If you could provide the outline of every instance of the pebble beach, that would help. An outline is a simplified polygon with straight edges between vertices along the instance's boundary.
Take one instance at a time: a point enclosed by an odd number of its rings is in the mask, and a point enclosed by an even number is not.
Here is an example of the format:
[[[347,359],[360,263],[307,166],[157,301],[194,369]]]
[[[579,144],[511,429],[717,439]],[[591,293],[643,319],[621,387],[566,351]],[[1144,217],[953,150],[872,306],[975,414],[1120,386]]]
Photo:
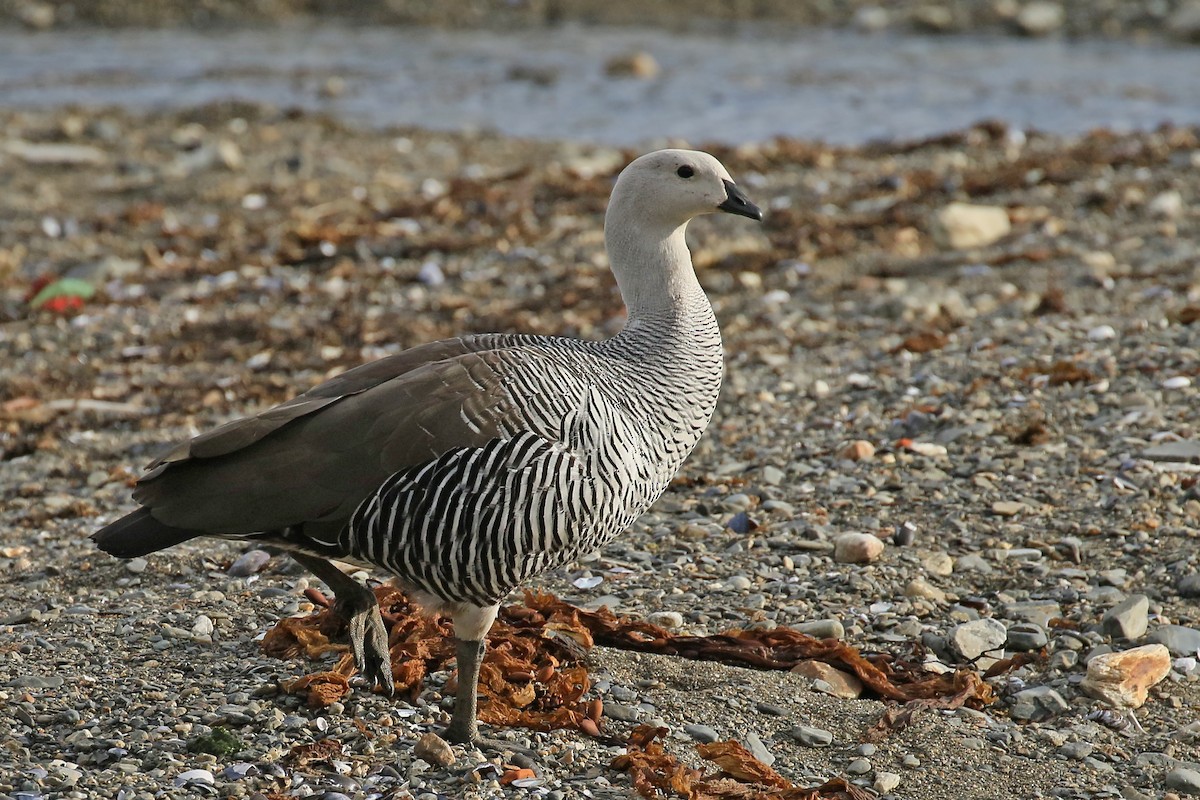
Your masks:
[[[318,113],[230,101],[181,110],[0,109],[0,631],[0,798],[637,798],[631,773],[615,767],[637,725],[663,727],[662,748],[686,767],[712,770],[695,745],[734,739],[795,788],[844,779],[850,798],[1183,798],[1200,792],[1200,129],[1166,124],[1143,132],[1049,135],[989,122],[936,137],[848,146],[782,138],[751,144],[664,142],[710,150],[768,215],[760,227],[708,216],[689,226],[693,258],[723,328],[728,372],[714,423],[665,496],[612,545],[530,585],[583,609],[605,608],[680,635],[789,628],[936,671],[977,673],[991,690],[987,702],[925,708],[884,736],[872,732],[893,704],[825,666],[773,671],[597,645],[582,660],[602,709],[601,734],[492,727],[512,752],[440,747],[429,736],[448,721],[453,666],[431,673],[415,697],[387,698],[358,683],[339,701],[314,709],[286,686],[337,661],[267,655],[261,641],[279,619],[313,614],[321,584],[283,555],[205,539],[125,562],[96,551],[87,534],[133,508],[129,490],[141,467],[173,442],[288,398],[345,369],[423,342],[467,332],[510,331],[601,338],[619,331],[624,313],[605,261],[601,225],[612,180],[639,148],[353,124]]]

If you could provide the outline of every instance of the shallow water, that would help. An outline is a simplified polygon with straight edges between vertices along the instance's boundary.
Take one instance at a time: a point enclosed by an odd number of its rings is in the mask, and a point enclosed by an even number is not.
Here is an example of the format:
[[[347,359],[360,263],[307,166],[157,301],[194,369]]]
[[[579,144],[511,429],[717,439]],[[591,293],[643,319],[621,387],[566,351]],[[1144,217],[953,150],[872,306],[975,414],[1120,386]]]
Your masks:
[[[1200,124],[1200,48],[1124,42],[1079,42],[814,31],[740,31],[721,36],[651,30],[562,28],[508,33],[326,26],[228,32],[154,31],[0,33],[0,106],[118,105],[137,109],[185,106],[233,98],[327,111],[340,118],[378,125],[413,125],[435,129],[490,128],[509,135],[571,139],[626,145],[673,136],[690,141],[748,142],[783,135],[850,144],[876,139],[915,138],[957,129],[984,118],[1001,119],[1018,127],[1072,134],[1100,126],[1120,130],[1151,128],[1162,122]],[[650,80],[607,77],[604,66],[612,56],[647,51],[661,64],[661,74]]]

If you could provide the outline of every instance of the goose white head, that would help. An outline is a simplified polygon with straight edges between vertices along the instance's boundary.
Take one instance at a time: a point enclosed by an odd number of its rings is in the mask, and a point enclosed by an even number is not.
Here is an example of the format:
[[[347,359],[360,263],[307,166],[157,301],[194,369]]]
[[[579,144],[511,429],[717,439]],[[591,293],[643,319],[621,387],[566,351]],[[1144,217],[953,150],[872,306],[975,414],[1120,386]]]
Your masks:
[[[631,162],[619,175],[613,190],[605,220],[605,239],[611,265],[632,319],[641,314],[660,309],[678,309],[702,293],[696,281],[684,236],[686,225],[694,217],[719,211],[762,220],[762,211],[741,192],[723,165],[709,153],[667,148],[644,155]]]

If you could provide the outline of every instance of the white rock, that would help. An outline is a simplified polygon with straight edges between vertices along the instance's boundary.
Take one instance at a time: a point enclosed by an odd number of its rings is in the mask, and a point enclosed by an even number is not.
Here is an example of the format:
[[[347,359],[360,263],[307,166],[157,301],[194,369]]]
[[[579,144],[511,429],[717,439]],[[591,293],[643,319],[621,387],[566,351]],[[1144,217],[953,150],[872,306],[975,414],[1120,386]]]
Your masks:
[[[1173,376],[1162,381],[1161,386],[1165,389],[1180,389],[1185,388],[1191,385],[1191,379],[1186,376]]]
[[[1087,338],[1092,341],[1103,341],[1115,338],[1117,334],[1115,329],[1110,325],[1105,324],[1095,327],[1089,330],[1087,334]]]
[[[946,206],[937,213],[934,220],[934,228],[935,236],[952,248],[961,249],[984,247],[998,240],[1010,232],[1011,224],[1007,212],[1004,208],[956,202]]]
[[[655,612],[648,615],[647,620],[652,624],[669,629],[677,629],[682,627],[684,623],[684,618],[679,612],[669,611]]]
[[[876,771],[873,787],[878,794],[887,794],[897,788],[901,781],[900,775],[891,772],[883,771]]]
[[[197,616],[193,624],[192,629],[193,634],[200,636],[210,636],[214,631],[214,622],[206,615],[202,614]]]
[[[1182,215],[1184,208],[1183,198],[1178,190],[1170,190],[1161,193],[1154,197],[1146,207],[1152,216],[1165,219],[1177,219]]]
[[[834,560],[841,563],[869,563],[878,559],[884,551],[884,542],[877,537],[869,534],[851,532],[840,535],[834,541]]]
[[[1065,16],[1064,9],[1058,3],[1036,0],[1025,5],[1018,13],[1015,21],[1023,33],[1032,36],[1043,36],[1054,32],[1062,26]]]
[[[961,624],[955,627],[950,633],[949,639],[958,653],[966,659],[973,660],[985,654],[998,658],[1007,640],[1007,630],[1003,624],[996,619],[986,618]]]
[[[176,786],[182,786],[192,783],[209,785],[210,786],[215,785],[215,779],[211,771],[201,769],[192,769],[184,772],[177,776],[174,781]]]

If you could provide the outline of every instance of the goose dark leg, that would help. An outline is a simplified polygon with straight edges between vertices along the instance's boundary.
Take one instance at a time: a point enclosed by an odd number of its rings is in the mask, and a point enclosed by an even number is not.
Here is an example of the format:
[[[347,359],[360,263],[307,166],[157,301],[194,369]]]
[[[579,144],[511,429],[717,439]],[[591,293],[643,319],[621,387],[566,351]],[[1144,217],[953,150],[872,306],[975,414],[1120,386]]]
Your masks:
[[[479,735],[477,719],[478,703],[477,699],[480,668],[485,650],[485,640],[467,640],[455,638],[458,673],[458,687],[451,722],[445,733],[445,737],[450,741],[462,744],[479,744],[483,741]]]
[[[347,575],[327,560],[300,553],[291,552],[293,558],[329,586],[335,596],[334,611],[348,621],[350,642],[356,665],[365,678],[373,685],[379,684],[389,696],[394,690],[387,634],[374,593]]]

